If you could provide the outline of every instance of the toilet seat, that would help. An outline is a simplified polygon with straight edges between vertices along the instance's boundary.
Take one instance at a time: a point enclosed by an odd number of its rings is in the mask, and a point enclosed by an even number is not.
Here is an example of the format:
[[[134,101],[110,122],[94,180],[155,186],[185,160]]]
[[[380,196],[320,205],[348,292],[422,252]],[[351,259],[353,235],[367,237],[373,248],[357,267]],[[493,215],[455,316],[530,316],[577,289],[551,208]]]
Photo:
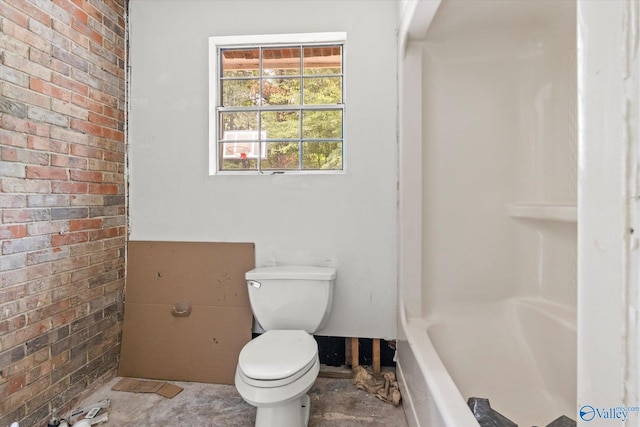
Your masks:
[[[306,373],[316,362],[318,358],[318,349],[317,344],[313,337],[305,331],[299,330],[270,330],[249,342],[240,352],[238,366],[238,372],[246,383],[258,387],[278,387],[291,383]]]

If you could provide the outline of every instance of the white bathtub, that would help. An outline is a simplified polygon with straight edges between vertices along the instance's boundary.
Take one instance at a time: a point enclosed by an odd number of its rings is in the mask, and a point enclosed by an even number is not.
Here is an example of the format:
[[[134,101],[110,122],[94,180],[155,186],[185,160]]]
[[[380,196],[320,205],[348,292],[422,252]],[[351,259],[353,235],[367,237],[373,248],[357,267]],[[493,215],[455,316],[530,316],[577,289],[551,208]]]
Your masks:
[[[538,299],[511,299],[504,302],[451,307],[430,319],[407,319],[402,312],[401,323],[406,339],[399,342],[398,355],[398,370],[407,417],[411,426],[432,427],[465,427],[478,425],[466,403],[469,397],[490,398],[491,407],[521,426],[546,425],[563,414],[575,420],[576,404],[576,343],[575,310]]]

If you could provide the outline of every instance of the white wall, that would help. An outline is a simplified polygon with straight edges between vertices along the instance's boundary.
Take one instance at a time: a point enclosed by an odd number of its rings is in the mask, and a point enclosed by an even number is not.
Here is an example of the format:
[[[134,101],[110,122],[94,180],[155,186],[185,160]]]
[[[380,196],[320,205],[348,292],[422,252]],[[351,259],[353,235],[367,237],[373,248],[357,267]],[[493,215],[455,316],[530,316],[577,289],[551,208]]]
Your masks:
[[[396,3],[389,1],[241,1],[131,0],[130,5],[130,63],[131,67],[129,133],[130,207],[130,240],[139,240],[256,242],[256,265],[309,262],[336,265],[338,272],[332,316],[322,334],[329,335],[393,338],[396,334],[396,199],[397,173],[396,122]],[[344,30],[347,34],[346,57],[346,124],[345,143],[346,173],[337,175],[208,176],[208,57],[208,37],[228,35],[319,32]]]
[[[580,245],[578,265],[578,406],[589,405],[600,408],[627,406],[640,407],[640,352],[638,328],[640,321],[639,243],[637,233],[640,228],[639,205],[640,120],[640,58],[637,53],[640,40],[640,9],[637,1],[629,0],[609,3],[578,1],[579,103],[580,176],[579,187],[579,237]],[[604,419],[577,419],[579,426],[604,425]],[[624,425],[635,426],[640,425],[640,414],[634,411]]]

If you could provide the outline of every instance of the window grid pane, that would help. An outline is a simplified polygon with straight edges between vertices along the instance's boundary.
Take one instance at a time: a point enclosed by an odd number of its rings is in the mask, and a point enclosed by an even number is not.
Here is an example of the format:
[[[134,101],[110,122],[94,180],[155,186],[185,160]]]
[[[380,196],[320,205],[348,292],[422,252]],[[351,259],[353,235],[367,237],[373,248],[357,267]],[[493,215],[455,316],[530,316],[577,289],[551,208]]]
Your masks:
[[[342,45],[327,45],[307,46],[292,46],[236,48],[220,48],[220,94],[217,109],[219,128],[218,136],[219,156],[218,169],[223,171],[298,170],[343,170],[343,94]]]

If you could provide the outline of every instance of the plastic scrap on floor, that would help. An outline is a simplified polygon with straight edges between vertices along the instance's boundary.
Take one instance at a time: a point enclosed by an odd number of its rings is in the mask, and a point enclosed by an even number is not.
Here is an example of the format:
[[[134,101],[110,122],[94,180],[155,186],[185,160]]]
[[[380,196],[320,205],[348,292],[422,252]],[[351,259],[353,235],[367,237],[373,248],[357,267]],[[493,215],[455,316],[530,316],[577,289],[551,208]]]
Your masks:
[[[473,397],[468,399],[468,405],[481,427],[517,427],[517,425],[490,407],[490,404],[488,399]]]
[[[108,412],[110,405],[110,399],[105,399],[98,402],[74,409],[70,414],[69,421],[72,425],[84,420],[85,424],[92,425],[108,422]]]
[[[354,376],[352,381],[358,389],[363,389],[383,401],[398,406],[401,400],[401,396],[395,374],[394,372],[386,372],[381,379],[377,379],[362,366],[357,366],[353,368]]]
[[[562,415],[562,416],[553,421],[545,427],[576,427],[577,423],[572,419],[566,416]]]
[[[472,397],[468,399],[468,405],[481,427],[518,427],[516,424],[493,409],[491,407],[488,399]],[[562,415],[547,425],[546,427],[576,427],[576,421],[566,416]]]

